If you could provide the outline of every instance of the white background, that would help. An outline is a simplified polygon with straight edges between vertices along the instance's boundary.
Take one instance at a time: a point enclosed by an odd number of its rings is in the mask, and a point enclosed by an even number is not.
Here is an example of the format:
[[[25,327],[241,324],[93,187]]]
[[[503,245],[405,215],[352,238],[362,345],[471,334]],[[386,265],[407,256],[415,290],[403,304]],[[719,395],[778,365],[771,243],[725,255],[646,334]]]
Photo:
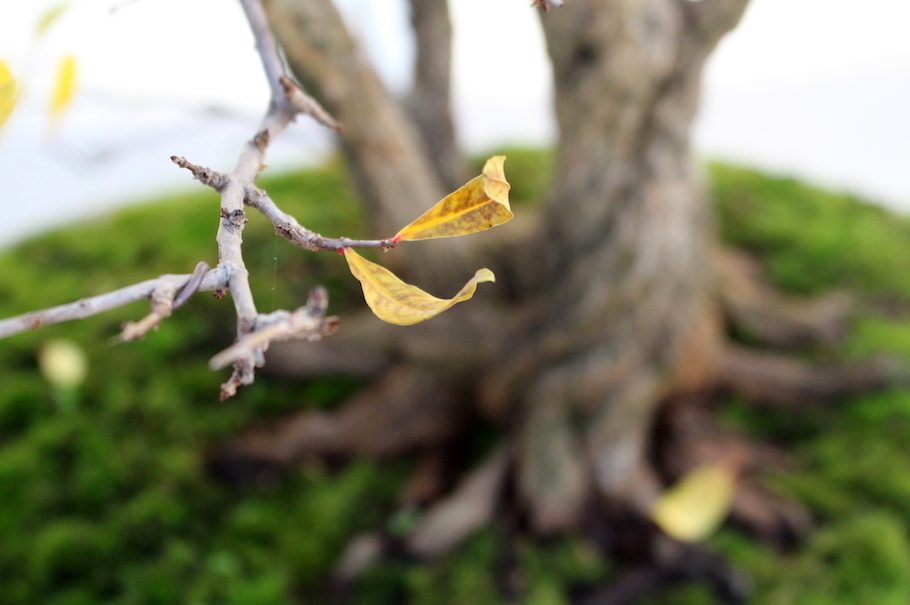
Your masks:
[[[41,229],[99,214],[106,209],[179,188],[198,186],[168,160],[173,153],[216,169],[230,170],[243,141],[253,134],[267,102],[267,90],[240,7],[234,0],[76,0],[44,38],[35,38],[37,17],[53,2],[0,0],[0,56],[21,83],[22,100],[0,133],[0,247]],[[723,41],[708,69],[695,139],[701,153],[804,177],[821,184],[851,190],[901,210],[910,210],[910,1],[893,0],[753,0],[741,26]],[[455,65],[456,106],[462,142],[471,151],[492,151],[504,143],[547,143],[554,136],[550,108],[550,74],[536,13],[525,0],[450,0],[456,30]],[[393,90],[405,90],[412,56],[404,2],[343,0],[344,15],[364,42]],[[270,150],[270,165],[280,167],[315,161],[330,149],[329,138],[316,127],[302,123],[294,126]],[[71,52],[79,62],[79,93],[59,128],[51,129],[46,106],[57,60]]]

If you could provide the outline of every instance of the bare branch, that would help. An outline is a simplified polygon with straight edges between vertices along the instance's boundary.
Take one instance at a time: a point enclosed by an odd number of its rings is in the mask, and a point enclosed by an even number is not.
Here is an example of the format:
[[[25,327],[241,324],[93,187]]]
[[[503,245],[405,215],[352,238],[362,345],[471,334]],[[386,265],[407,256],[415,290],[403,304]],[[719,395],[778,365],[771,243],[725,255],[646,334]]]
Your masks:
[[[178,308],[186,303],[199,289],[210,268],[206,262],[203,261],[198,263],[193,272],[189,281],[177,294],[172,303],[172,309]]]
[[[266,192],[248,183],[245,188],[244,203],[260,212],[273,223],[277,234],[283,237],[296,246],[310,251],[338,251],[345,247],[358,248],[378,248],[384,251],[396,247],[397,243],[391,239],[371,240],[358,240],[347,238],[326,238],[300,225],[294,217],[282,211]],[[224,187],[231,176],[193,164],[182,157],[172,156],[172,161],[179,166],[190,170],[197,180],[217,190]]]
[[[264,352],[271,341],[298,338],[318,339],[334,330],[338,319],[325,317],[327,295],[324,289],[315,289],[307,305],[293,312],[280,311],[264,316],[257,312],[242,254],[242,233],[247,221],[243,206],[249,203],[272,220],[276,230],[298,246],[312,250],[335,250],[348,246],[387,248],[395,246],[387,240],[367,241],[343,239],[329,240],[301,227],[292,217],[280,211],[271,199],[253,185],[262,167],[268,145],[301,111],[339,132],[341,127],[318,103],[309,97],[287,77],[285,67],[259,0],[241,0],[271,89],[269,107],[255,136],[245,144],[232,171],[224,173],[195,165],[178,156],[172,156],[172,162],[191,171],[195,179],[221,193],[220,220],[216,238],[219,262],[214,271],[205,263],[199,263],[192,275],[166,275],[108,293],[52,308],[0,321],[0,338],[49,324],[87,317],[141,299],[150,299],[152,311],[140,321],[126,323],[120,337],[122,341],[139,339],[158,326],[198,290],[214,291],[218,299],[230,291],[237,316],[237,343],[213,359],[212,366],[217,369],[233,363],[234,373],[222,386],[221,399],[234,395],[238,386],[254,382],[254,368],[264,364]]]
[[[275,203],[264,191],[252,187],[247,190],[246,204],[258,210],[272,222],[277,233],[298,247],[314,251],[338,251],[345,247],[360,248],[378,248],[384,251],[395,247],[398,244],[390,239],[374,240],[357,240],[345,238],[332,239],[324,237],[312,231],[301,226],[294,217],[280,210]]]
[[[343,132],[343,126],[337,121],[313,98],[305,93],[299,85],[287,76],[282,76],[280,81],[289,102],[298,112],[309,115],[319,123],[329,128],[337,133]]]
[[[240,340],[252,331],[258,314],[249,284],[248,275],[242,256],[242,232],[246,221],[244,212],[245,184],[254,182],[264,164],[265,151],[269,143],[283,131],[296,114],[296,110],[290,105],[279,79],[285,75],[284,65],[260,4],[259,0],[241,0],[255,40],[269,83],[272,96],[268,110],[256,135],[245,144],[235,167],[219,190],[221,194],[221,219],[216,237],[220,266],[229,268],[230,280],[228,287],[231,293],[237,315],[237,335]],[[236,362],[233,376],[222,387],[222,398],[232,395],[239,384],[251,384],[254,380],[254,368],[264,362],[263,350],[253,350],[249,359]]]
[[[171,161],[181,167],[191,171],[195,179],[219,192],[225,187],[229,178],[227,174],[219,172],[192,164],[184,158],[180,156],[171,156]]]
[[[295,339],[318,340],[334,331],[338,324],[338,318],[325,316],[328,299],[327,291],[321,286],[313,289],[306,305],[300,307],[293,312],[282,310],[258,317],[255,330],[241,338],[231,346],[213,357],[209,365],[214,371],[239,362],[254,363],[256,351],[266,350],[271,342]]]
[[[142,338],[150,331],[158,328],[161,322],[172,314],[173,302],[177,292],[173,284],[165,281],[158,285],[153,291],[150,297],[152,310],[149,315],[138,322],[127,322],[121,331],[120,340],[124,342],[138,340]]]
[[[130,303],[150,298],[156,289],[166,285],[176,291],[190,282],[193,275],[163,275],[155,279],[148,280],[110,292],[50,308],[25,314],[0,321],[0,339],[43,326],[74,320],[87,318]],[[207,272],[196,290],[203,291],[213,291],[226,287],[229,275],[226,269],[222,268]]]
[[[277,43],[274,38],[259,0],[241,0],[242,7],[255,39],[256,47],[269,83],[271,94],[270,114],[273,109],[279,109],[288,114],[293,115],[289,102],[284,93],[284,89],[280,82],[281,78],[286,76],[286,71],[284,63],[280,56]]]

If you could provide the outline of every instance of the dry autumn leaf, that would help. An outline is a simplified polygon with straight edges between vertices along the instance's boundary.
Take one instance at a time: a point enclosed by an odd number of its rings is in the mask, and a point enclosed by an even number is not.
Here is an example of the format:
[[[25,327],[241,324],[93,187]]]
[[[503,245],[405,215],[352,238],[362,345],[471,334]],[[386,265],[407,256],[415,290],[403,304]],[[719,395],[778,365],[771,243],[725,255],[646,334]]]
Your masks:
[[[7,66],[2,62],[0,62],[0,126],[3,125],[13,110],[15,105],[16,99],[17,84]]]
[[[481,231],[506,222],[512,218],[508,196],[510,185],[506,179],[503,166],[506,156],[492,156],[485,164],[481,176],[476,177],[441,201],[409,225],[404,228],[392,239],[396,241],[408,241],[457,236]]]
[[[58,121],[72,100],[75,91],[76,85],[77,64],[75,59],[72,55],[67,55],[61,59],[58,67],[57,74],[51,98],[50,113],[53,120]]]
[[[733,498],[738,472],[736,465],[725,462],[716,464],[701,466],[686,475],[660,497],[651,510],[651,518],[668,535],[680,541],[693,542],[704,540],[715,532],[728,514]]]
[[[448,309],[457,303],[470,299],[474,294],[478,283],[495,281],[494,273],[485,268],[479,270],[452,299],[439,299],[410,284],[405,283],[392,273],[383,267],[365,259],[350,248],[345,248],[344,253],[352,274],[360,281],[367,304],[379,319],[397,325],[412,325],[433,317]]]

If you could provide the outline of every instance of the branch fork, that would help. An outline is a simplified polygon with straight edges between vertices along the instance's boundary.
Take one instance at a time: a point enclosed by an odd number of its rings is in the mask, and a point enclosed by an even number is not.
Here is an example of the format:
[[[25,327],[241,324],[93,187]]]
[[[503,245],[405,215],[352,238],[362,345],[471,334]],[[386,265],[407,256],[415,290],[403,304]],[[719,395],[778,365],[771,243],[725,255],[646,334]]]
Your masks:
[[[268,109],[256,134],[243,148],[233,172],[225,173],[196,165],[179,156],[170,157],[175,164],[190,171],[195,179],[221,194],[220,219],[217,237],[219,264],[213,269],[201,261],[191,275],[165,275],[105,294],[0,321],[0,338],[53,323],[88,317],[144,298],[150,300],[151,312],[140,321],[127,323],[117,339],[122,342],[140,339],[153,330],[198,291],[213,291],[220,300],[230,291],[237,315],[237,338],[235,344],[213,358],[210,365],[214,370],[233,365],[233,375],[221,387],[221,399],[235,395],[238,386],[254,382],[254,368],[264,365],[264,353],[271,341],[298,338],[316,340],[335,331],[338,318],[324,316],[329,299],[324,288],[315,287],[306,305],[292,312],[281,310],[266,315],[257,312],[242,254],[242,232],[247,221],[244,206],[255,207],[272,221],[278,233],[299,247],[309,250],[333,250],[354,246],[388,249],[396,245],[388,240],[364,241],[345,239],[327,239],[303,227],[291,216],[281,211],[265,193],[253,185],[264,164],[264,157],[268,146],[298,114],[303,113],[336,132],[341,132],[341,125],[289,77],[259,0],[241,0],[272,94]]]

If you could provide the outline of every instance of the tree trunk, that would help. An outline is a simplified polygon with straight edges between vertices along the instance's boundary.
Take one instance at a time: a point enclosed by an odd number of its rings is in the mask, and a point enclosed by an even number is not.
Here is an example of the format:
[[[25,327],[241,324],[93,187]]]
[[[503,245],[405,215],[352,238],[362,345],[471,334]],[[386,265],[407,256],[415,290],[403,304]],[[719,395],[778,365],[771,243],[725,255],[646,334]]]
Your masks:
[[[447,190],[454,191],[470,178],[458,145],[452,113],[450,92],[452,31],[447,0],[409,0],[416,50],[413,87],[407,102],[407,106],[429,154],[429,158]]]
[[[526,451],[522,485],[536,511],[536,523],[543,529],[558,528],[575,520],[588,495],[579,481],[555,489],[548,477],[561,481],[590,472],[600,493],[647,506],[657,492],[647,470],[646,441],[659,402],[678,373],[682,352],[711,313],[713,231],[710,213],[691,157],[689,134],[696,109],[703,63],[716,43],[736,22],[745,6],[745,0],[690,2],[682,0],[576,0],[543,19],[554,72],[559,140],[555,181],[546,212],[545,241],[552,242],[547,267],[549,317],[529,346],[537,368],[523,398],[530,403],[522,444]],[[547,449],[565,452],[562,472],[553,473],[551,460],[541,469],[536,462]],[[572,416],[584,417],[583,450],[569,450],[561,443],[578,442]]]
[[[576,528],[586,505],[596,496],[622,500],[645,510],[659,490],[646,458],[657,405],[682,376],[704,370],[719,341],[719,318],[713,307],[713,224],[691,155],[689,133],[696,110],[703,64],[716,43],[738,20],[748,0],[574,0],[543,17],[549,53],[553,63],[559,138],[555,181],[538,231],[520,255],[535,255],[533,284],[521,294],[527,311],[516,314],[511,330],[485,331],[483,349],[496,351],[475,364],[487,371],[476,392],[486,412],[510,417],[518,493],[527,509],[532,526],[541,534]],[[295,72],[345,124],[344,146],[365,195],[377,212],[397,222],[440,186],[440,180],[428,166],[417,130],[396,106],[357,51],[329,0],[271,0],[266,7]],[[444,362],[435,364],[443,385],[453,383]],[[448,338],[461,342],[468,330],[455,328]]]

